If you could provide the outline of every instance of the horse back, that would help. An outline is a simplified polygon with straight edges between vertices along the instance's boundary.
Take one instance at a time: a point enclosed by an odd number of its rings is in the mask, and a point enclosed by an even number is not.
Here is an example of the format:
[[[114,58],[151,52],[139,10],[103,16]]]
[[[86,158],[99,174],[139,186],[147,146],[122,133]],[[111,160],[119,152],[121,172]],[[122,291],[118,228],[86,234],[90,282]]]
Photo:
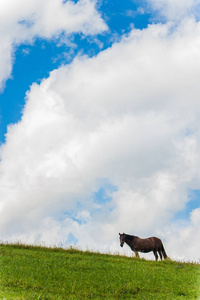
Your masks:
[[[145,238],[143,239],[136,236],[135,235],[134,241],[140,242],[145,243],[143,242],[151,243],[156,244],[154,243],[158,244],[162,243],[161,239],[157,238],[158,237],[153,237]]]
[[[163,244],[162,243],[161,239],[160,239],[156,237],[149,237],[151,238],[147,238],[156,246],[154,247],[159,247]]]
[[[151,237],[143,239],[139,238],[140,237],[135,237],[134,241],[134,245],[137,250],[143,252],[148,252],[153,250],[157,248],[160,248],[162,244],[162,242],[159,238],[155,237]]]

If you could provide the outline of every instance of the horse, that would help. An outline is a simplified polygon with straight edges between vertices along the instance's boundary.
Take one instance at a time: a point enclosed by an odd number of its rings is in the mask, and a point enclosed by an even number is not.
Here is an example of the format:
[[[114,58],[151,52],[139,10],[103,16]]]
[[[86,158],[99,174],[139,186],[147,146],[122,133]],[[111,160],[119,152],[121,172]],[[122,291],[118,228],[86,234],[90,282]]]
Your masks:
[[[142,239],[137,236],[125,234],[126,233],[120,234],[119,232],[120,240],[120,246],[123,247],[124,243],[128,244],[131,249],[135,252],[135,256],[138,257],[140,257],[139,256],[138,252],[147,253],[153,251],[155,258],[156,262],[158,260],[158,256],[157,252],[158,252],[161,260],[163,259],[161,258],[167,259],[168,258],[166,253],[162,242],[161,239],[160,239],[156,237],[151,237],[144,239]]]

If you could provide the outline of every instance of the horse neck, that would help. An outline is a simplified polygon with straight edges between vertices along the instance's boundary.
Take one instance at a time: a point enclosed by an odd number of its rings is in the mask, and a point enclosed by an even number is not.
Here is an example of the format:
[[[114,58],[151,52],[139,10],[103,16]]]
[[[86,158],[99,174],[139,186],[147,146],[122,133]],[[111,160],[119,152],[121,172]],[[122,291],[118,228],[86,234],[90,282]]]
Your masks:
[[[129,246],[133,243],[134,239],[134,236],[132,236],[126,235],[125,237],[125,241]]]

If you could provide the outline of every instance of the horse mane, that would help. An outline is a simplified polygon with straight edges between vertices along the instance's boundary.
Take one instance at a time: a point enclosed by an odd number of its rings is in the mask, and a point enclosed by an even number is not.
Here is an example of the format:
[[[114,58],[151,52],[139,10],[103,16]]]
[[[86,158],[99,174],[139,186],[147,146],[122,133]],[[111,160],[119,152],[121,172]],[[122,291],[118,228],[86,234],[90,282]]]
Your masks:
[[[135,235],[132,235],[124,234],[127,239],[129,240],[133,240],[134,236]]]

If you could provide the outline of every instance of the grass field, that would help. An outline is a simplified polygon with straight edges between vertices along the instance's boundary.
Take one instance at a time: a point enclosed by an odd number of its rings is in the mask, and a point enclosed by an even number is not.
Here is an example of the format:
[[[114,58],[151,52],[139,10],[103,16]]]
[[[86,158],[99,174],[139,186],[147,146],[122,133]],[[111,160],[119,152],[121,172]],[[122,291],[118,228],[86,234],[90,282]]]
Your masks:
[[[184,300],[200,299],[200,265],[196,264],[167,261],[158,262],[120,256],[108,255],[96,253],[84,252],[72,249],[68,250],[18,245],[0,245],[0,299],[25,299],[29,300],[34,299],[127,299],[186,299]]]

